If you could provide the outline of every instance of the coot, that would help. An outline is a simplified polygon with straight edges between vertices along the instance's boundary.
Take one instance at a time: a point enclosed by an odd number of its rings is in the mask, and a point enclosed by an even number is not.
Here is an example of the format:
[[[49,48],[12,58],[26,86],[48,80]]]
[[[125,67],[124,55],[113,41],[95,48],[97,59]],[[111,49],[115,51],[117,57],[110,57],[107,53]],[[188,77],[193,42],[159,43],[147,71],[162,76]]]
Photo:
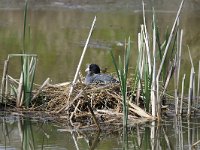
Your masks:
[[[118,81],[111,76],[107,74],[102,74],[100,73],[100,69],[98,65],[96,64],[90,64],[86,70],[87,74],[85,80],[85,84],[97,83],[101,83],[105,84],[110,83],[117,83],[120,81]]]

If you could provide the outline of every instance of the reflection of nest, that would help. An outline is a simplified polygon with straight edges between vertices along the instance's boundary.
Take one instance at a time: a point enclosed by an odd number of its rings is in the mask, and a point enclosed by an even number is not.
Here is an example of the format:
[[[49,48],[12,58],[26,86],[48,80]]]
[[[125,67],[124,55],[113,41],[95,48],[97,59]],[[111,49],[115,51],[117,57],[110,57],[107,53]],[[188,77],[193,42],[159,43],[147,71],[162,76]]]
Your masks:
[[[43,88],[34,100],[33,104],[36,110],[45,110],[52,113],[61,114],[65,118],[75,123],[75,122],[82,126],[89,125],[94,125],[94,118],[96,117],[99,123],[113,124],[117,125],[122,124],[122,120],[123,116],[122,111],[122,100],[120,88],[120,84],[100,85],[87,85],[80,83],[76,83],[74,87],[73,91],[70,97],[70,99],[68,98],[71,85],[69,84],[62,86],[57,86],[49,85]],[[144,120],[138,114],[134,109],[135,105],[131,104],[129,107],[129,120],[135,121],[133,123],[143,122]],[[128,92],[127,99],[131,100],[130,99],[131,95],[131,88],[128,88]],[[145,119],[146,122],[149,119]],[[140,120],[135,120],[140,118]]]

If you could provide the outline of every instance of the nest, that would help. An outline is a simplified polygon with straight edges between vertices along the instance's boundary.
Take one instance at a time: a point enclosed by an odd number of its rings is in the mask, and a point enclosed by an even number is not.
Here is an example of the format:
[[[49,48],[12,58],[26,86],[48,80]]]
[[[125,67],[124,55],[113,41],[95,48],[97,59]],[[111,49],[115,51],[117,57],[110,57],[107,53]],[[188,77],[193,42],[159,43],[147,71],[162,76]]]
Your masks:
[[[82,111],[80,112],[87,111],[86,104],[89,102],[93,110],[94,109],[115,109],[118,107],[119,99],[121,98],[120,93],[120,89],[119,85],[103,85],[101,86],[97,85],[93,85],[87,86],[81,83],[76,83],[78,84],[74,85],[73,91],[69,99],[69,92],[71,85],[63,86],[58,87],[50,86],[45,87],[35,99],[35,101],[33,102],[35,106],[39,106],[38,108],[44,109],[44,108],[49,111],[60,112],[62,108],[66,106],[65,111],[67,108],[69,112],[75,111],[74,110],[76,105],[79,103],[78,110]]]
[[[73,90],[69,99],[69,94],[71,86],[71,83],[63,86],[59,86],[49,85],[44,87],[33,101],[33,105],[35,110],[46,111],[50,112],[53,114],[60,114],[60,118],[64,118],[68,120],[72,123],[78,123],[79,127],[98,124],[122,124],[123,116],[122,109],[123,111],[122,99],[121,92],[119,84],[113,84],[103,85],[97,84],[91,85],[87,85],[80,83],[78,83],[73,86]],[[143,122],[143,120],[134,109],[129,109],[129,119],[137,123],[139,122]],[[131,88],[129,86],[127,89],[127,96],[129,100],[134,101],[135,98],[131,92]]]

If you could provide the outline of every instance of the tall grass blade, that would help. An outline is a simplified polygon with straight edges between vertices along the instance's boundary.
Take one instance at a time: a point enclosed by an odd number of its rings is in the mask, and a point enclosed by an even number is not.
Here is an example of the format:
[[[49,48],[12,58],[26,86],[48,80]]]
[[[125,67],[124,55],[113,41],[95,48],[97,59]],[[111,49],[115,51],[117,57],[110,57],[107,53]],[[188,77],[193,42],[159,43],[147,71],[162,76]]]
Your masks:
[[[156,33],[152,33],[156,35],[152,35],[156,37],[156,43],[157,43],[158,50],[159,54],[159,59],[162,60],[162,47],[160,39],[160,35],[158,27],[156,25],[157,23],[155,19],[155,13],[153,9],[153,30],[154,30],[156,31],[152,31]],[[153,39],[153,41],[154,43],[155,41],[154,42],[155,39]]]
[[[23,33],[23,49],[22,53],[25,54],[25,53],[26,45],[25,47],[26,43],[26,30],[27,18],[28,4],[28,0],[25,0],[25,4],[24,13],[24,20]]]
[[[114,65],[117,75],[118,78],[121,84],[121,82],[120,76],[117,64],[114,56],[112,50],[110,50],[111,58],[112,56],[112,61]]]
[[[131,48],[130,45],[130,36],[128,39],[128,43],[126,51],[126,53],[125,57],[126,55],[125,60],[125,80],[127,80],[128,72],[129,63],[130,57]]]
[[[119,70],[121,85],[120,83],[121,87],[122,97],[123,102],[122,100],[123,108],[123,115],[124,113],[123,124],[125,126],[127,126],[127,111],[126,96],[126,84],[124,72],[122,63],[121,58],[119,55]]]
[[[119,63],[117,67],[117,64],[112,51],[111,50],[111,55],[113,63],[114,64],[117,75],[120,82],[120,86],[122,95],[123,113],[124,117],[123,118],[123,126],[126,127],[127,127],[128,113],[127,96],[127,81],[128,71],[130,55],[130,49],[131,51],[130,44],[130,37],[129,37],[126,49],[125,50],[125,56],[124,54],[125,58],[124,63],[123,65],[122,62],[120,55],[119,58]]]
[[[169,40],[169,33],[170,35],[168,27],[165,34],[165,40],[161,46],[161,50],[160,54],[162,55],[160,59],[160,61],[162,61],[162,57],[166,46],[167,44],[168,38]],[[164,60],[163,66],[161,72],[161,77],[163,81],[166,79],[167,67],[168,63],[165,61]]]
[[[144,84],[144,88],[145,102],[145,108],[147,112],[149,112],[149,108],[150,98],[150,90],[151,86],[150,88],[151,84],[151,78],[149,78],[149,74],[148,65],[146,62],[145,69],[145,75],[144,73],[145,77],[144,76],[145,79]]]
[[[141,35],[142,34],[138,33],[138,56],[136,65],[135,74],[134,82],[133,91],[136,91],[137,85],[138,87],[139,77],[139,70],[140,66],[139,68],[140,63],[141,53],[140,48],[141,50],[140,46],[141,48],[140,39]]]
[[[22,56],[22,72],[23,84],[24,100],[26,107],[29,107],[32,97],[32,91],[33,85],[35,74],[36,63],[36,59],[37,58],[33,57]]]

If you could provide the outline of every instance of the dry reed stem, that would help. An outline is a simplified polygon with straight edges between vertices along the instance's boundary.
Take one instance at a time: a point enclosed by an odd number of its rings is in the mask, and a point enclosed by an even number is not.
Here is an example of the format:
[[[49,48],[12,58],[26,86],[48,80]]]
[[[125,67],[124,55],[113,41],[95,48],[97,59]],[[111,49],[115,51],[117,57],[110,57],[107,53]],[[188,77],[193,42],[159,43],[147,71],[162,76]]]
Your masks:
[[[175,29],[180,13],[183,6],[184,0],[182,0],[182,1],[178,10],[174,23],[169,36],[166,47],[165,48],[161,63],[159,67],[159,68],[156,79],[157,83],[157,100],[158,104],[157,102],[158,106],[157,104],[158,110],[158,114],[157,112],[158,116],[157,114],[158,117],[158,120],[161,120],[161,105],[159,91],[159,84],[158,84],[162,68],[163,68],[163,65],[168,51],[171,41],[172,40]]]
[[[32,101],[37,97],[44,88],[45,86],[49,84],[50,78],[47,78],[42,85],[41,85],[36,94],[35,93],[31,100]]]
[[[193,62],[189,47],[188,46],[188,51],[191,64],[190,80],[189,86],[188,99],[188,113],[187,113],[189,117],[191,114],[191,108],[193,97],[194,96],[193,93],[194,82],[195,74]]]
[[[89,103],[87,103],[87,106],[90,112],[95,123],[98,129],[99,132],[101,129],[98,121]]]
[[[68,104],[66,108],[64,109],[67,110],[72,106],[70,105],[73,105],[76,100],[82,95],[83,91],[82,89],[77,96],[71,101],[67,101],[70,102],[66,104]],[[58,110],[57,114],[59,112]]]
[[[62,82],[64,83],[52,84],[48,83],[48,86],[52,87],[56,87],[54,88],[58,87],[69,86],[67,85],[71,84],[71,82]]]
[[[146,45],[147,57],[148,62],[149,72],[151,75],[151,60],[150,56],[149,43],[149,39],[146,25],[145,12],[144,6],[144,2],[142,2],[143,10],[143,16],[144,30],[144,34],[143,32],[144,36],[145,44]]]
[[[75,74],[73,81],[68,94],[69,94],[68,98],[70,99],[70,97],[72,93],[74,84],[76,83],[77,78],[79,74],[79,72],[83,59],[86,52],[89,41],[93,31],[96,20],[96,16],[95,15],[90,31],[84,47],[80,60]],[[68,107],[66,106],[64,107],[57,112],[59,112],[65,109],[65,107]]]
[[[22,94],[23,89],[22,91],[23,85],[23,77],[22,73],[21,73],[19,81],[18,90],[17,88],[17,93],[16,106],[19,107],[22,105],[23,101],[23,92]]]
[[[5,93],[5,97],[9,96],[8,95],[8,75],[6,75],[6,82],[5,86],[6,84]]]
[[[78,101],[78,102],[73,112],[71,113],[70,118],[70,122],[73,127],[73,123],[72,119],[77,110],[79,106],[81,101]]]
[[[183,102],[184,90],[185,76],[186,76],[185,73],[182,79],[182,88],[181,95],[180,108],[180,114],[182,114],[182,110]]]
[[[4,61],[4,66],[2,79],[1,88],[1,96],[0,94],[1,98],[1,103],[3,103],[3,98],[5,97],[5,93],[6,81],[6,77],[8,70],[8,65],[9,59]]]
[[[200,143],[200,140],[199,140],[193,144],[192,145],[192,149],[195,149],[195,146]]]
[[[141,33],[139,33],[138,34],[138,45],[139,57],[138,68],[139,78],[137,87],[136,96],[136,104],[139,105],[139,100],[141,89],[141,80],[143,71],[144,61],[144,48],[143,48],[141,43],[143,37],[142,35],[144,34],[140,34],[143,32],[144,28],[143,30],[144,26],[142,25],[141,24]]]
[[[158,121],[162,120],[161,119],[161,108],[160,97],[159,88],[160,90],[159,83],[159,78],[156,78],[156,93],[157,107],[157,112],[156,110]]]
[[[159,78],[161,73],[162,68],[167,54],[168,50],[169,47],[174,33],[177,22],[182,8],[183,6],[184,0],[182,0],[182,2],[181,3],[175,19],[172,29],[170,33],[169,38],[167,42],[167,43],[163,56],[160,66],[158,71],[157,78]]]
[[[198,74],[198,78],[197,89],[197,106],[199,102],[199,98],[200,86],[200,60],[199,62]]]
[[[180,36],[180,40],[178,52],[178,60],[177,73],[177,87],[178,89],[180,75],[181,62],[182,48],[183,34],[183,30],[181,30]]]
[[[145,118],[153,119],[153,117],[147,113],[142,109],[138,106],[134,104],[129,101],[129,105],[133,108],[129,108],[129,110],[133,111],[133,112],[142,117],[147,117]]]
[[[175,89],[174,93],[175,91],[175,112],[177,116],[178,114],[179,102],[178,93],[177,89]]]
[[[153,32],[153,61],[152,76],[152,83],[151,92],[151,96],[152,112],[152,116],[155,117],[156,117],[156,103],[157,105],[156,100],[157,100],[156,97],[156,30],[154,25]],[[155,19],[154,17],[153,20]]]
[[[108,120],[104,122],[106,123],[111,123],[111,122],[115,124],[117,122],[122,125],[122,124],[121,120],[122,122],[123,113],[118,113],[114,110],[110,109],[111,110],[97,110],[98,113],[100,113],[98,114],[102,116],[103,115],[107,117],[108,119]],[[136,123],[140,123],[144,122],[149,121],[149,118],[140,118],[129,114],[128,117],[129,122],[131,125],[131,123],[135,124]]]
[[[189,117],[191,114],[191,108],[193,96],[192,95],[193,91],[192,93],[193,89],[193,85],[194,77],[194,68],[193,67],[191,68],[190,79],[189,89],[188,96],[188,113],[187,113]]]
[[[165,82],[163,91],[161,97],[165,94],[166,90],[170,80],[173,70],[173,66],[171,66],[167,76],[167,78]]]
[[[12,83],[19,84],[19,80],[18,82],[17,79],[15,79],[9,75],[7,75],[10,82],[11,80]]]

